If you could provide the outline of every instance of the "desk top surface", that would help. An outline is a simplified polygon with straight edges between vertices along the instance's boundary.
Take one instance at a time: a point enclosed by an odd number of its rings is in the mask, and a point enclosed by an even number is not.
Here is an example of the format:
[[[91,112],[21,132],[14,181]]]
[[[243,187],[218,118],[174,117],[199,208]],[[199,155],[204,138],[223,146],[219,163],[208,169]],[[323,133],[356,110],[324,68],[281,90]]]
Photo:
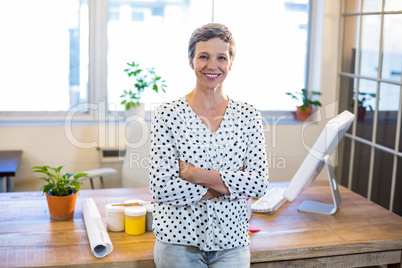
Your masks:
[[[55,266],[66,265],[86,267],[112,266],[121,267],[127,266],[136,267],[154,267],[153,259],[154,233],[148,232],[139,236],[131,236],[121,232],[108,232],[114,248],[110,255],[100,259],[96,258],[91,252],[82,215],[82,205],[85,198],[92,197],[96,203],[101,216],[105,224],[105,205],[114,202],[122,202],[128,199],[137,199],[150,200],[149,189],[138,189],[126,188],[120,189],[80,190],[73,219],[66,221],[54,221],[50,220],[45,196],[39,192],[0,193],[0,208],[2,212],[0,223],[0,263],[6,267],[27,266]],[[304,199],[330,203],[332,199],[328,181],[316,181],[309,187],[293,202],[288,202],[273,215],[252,214],[251,225],[262,230],[251,234],[251,263],[318,257],[323,257],[370,252],[402,250],[402,218],[349,190],[340,186],[342,204],[334,216],[298,212],[297,207]]]
[[[19,161],[21,157],[22,151],[18,150],[14,151],[0,151],[0,176],[15,176],[15,174]]]

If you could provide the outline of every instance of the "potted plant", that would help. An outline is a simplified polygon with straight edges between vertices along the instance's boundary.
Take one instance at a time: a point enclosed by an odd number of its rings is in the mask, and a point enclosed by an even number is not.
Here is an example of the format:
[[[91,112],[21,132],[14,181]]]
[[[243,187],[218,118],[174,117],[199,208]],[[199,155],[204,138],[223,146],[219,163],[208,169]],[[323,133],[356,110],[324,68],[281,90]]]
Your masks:
[[[308,91],[305,89],[301,89],[301,90],[302,91],[293,93],[289,92],[285,93],[290,96],[297,101],[303,103],[299,106],[297,106],[296,115],[296,119],[299,121],[306,121],[311,115],[314,107],[318,107],[322,106],[321,102],[317,100],[314,100],[315,97],[321,95],[321,92],[315,91]]]
[[[127,73],[128,77],[134,77],[135,81],[133,85],[135,88],[128,90],[124,90],[123,94],[119,97],[123,99],[120,104],[124,105],[126,111],[135,108],[139,108],[140,114],[144,114],[145,107],[140,103],[141,98],[141,94],[148,88],[149,88],[157,93],[161,91],[165,92],[166,85],[165,84],[165,80],[161,80],[161,77],[156,75],[154,68],[148,68],[144,69],[139,67],[139,64],[134,62],[128,63],[127,64],[129,67],[123,71]]]
[[[77,194],[80,189],[82,183],[76,180],[89,175],[86,173],[67,173],[63,175],[61,173],[62,165],[56,168],[47,166],[35,166],[32,168],[33,172],[42,173],[46,176],[38,178],[47,182],[40,188],[46,196],[50,215],[52,219],[57,220],[65,220],[73,218],[74,213]]]
[[[371,99],[376,97],[376,94],[374,93],[360,92],[358,94],[358,113],[357,120],[360,121],[364,121],[367,109],[368,107],[370,111],[373,111],[373,109],[371,105],[367,105],[366,102],[367,101],[371,100]],[[353,104],[354,104],[353,102],[352,106],[353,108]]]

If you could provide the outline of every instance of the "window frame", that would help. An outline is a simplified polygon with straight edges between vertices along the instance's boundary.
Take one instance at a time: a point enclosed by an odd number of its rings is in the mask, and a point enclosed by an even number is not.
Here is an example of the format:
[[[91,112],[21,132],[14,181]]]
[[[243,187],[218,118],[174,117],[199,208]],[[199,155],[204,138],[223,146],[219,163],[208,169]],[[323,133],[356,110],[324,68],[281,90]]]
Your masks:
[[[339,95],[340,94],[342,85],[340,81],[344,78],[353,79],[357,81],[356,86],[358,94],[360,88],[359,84],[361,79],[376,82],[376,92],[375,100],[376,106],[373,115],[373,121],[371,139],[367,139],[360,136],[357,132],[357,121],[356,119],[351,128],[351,133],[345,133],[345,138],[350,140],[350,164],[348,168],[347,185],[348,189],[353,189],[353,173],[355,168],[354,163],[360,160],[355,157],[357,143],[370,147],[370,165],[368,165],[368,181],[366,195],[367,199],[372,200],[373,198],[374,165],[376,150],[393,155],[391,186],[389,201],[389,210],[393,211],[396,192],[397,168],[398,158],[402,158],[402,151],[399,151],[399,142],[401,137],[402,103],[402,76],[400,82],[382,78],[384,31],[384,15],[402,14],[402,11],[385,11],[385,0],[381,0],[381,11],[363,11],[364,7],[364,0],[361,0],[359,4],[359,10],[355,12],[346,12],[346,0],[342,0],[341,18],[340,25],[339,49],[338,76]],[[380,112],[378,108],[380,95],[380,87],[382,82],[400,86],[399,108],[396,112],[397,118],[394,147],[390,148],[377,143],[376,139]],[[374,15],[381,15],[380,30],[379,51],[377,77],[361,75],[362,27],[362,19]],[[356,56],[356,66],[353,74],[342,70],[343,58],[343,41],[345,37],[344,29],[345,17],[356,17],[359,21],[358,32],[354,35],[358,40],[358,44]],[[353,112],[358,117],[358,98],[348,100],[349,103],[354,103]]]

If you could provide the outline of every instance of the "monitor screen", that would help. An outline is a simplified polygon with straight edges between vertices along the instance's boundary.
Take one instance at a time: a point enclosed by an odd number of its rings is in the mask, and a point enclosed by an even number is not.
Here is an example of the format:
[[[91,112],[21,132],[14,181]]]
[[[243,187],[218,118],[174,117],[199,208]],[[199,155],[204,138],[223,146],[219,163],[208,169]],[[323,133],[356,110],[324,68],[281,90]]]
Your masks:
[[[314,180],[320,172],[325,163],[324,159],[332,154],[340,141],[354,120],[354,114],[348,111],[345,111],[327,122],[324,128],[297,171],[289,184],[289,185],[284,193],[284,196],[287,200],[292,201],[302,192],[302,190]]]

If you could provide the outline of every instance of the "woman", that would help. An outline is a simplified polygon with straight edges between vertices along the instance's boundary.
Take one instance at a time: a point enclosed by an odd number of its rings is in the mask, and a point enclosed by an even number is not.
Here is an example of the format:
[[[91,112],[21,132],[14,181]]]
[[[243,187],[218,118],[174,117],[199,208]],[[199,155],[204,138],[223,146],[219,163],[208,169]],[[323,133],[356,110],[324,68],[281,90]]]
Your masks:
[[[268,172],[260,113],[252,106],[242,102],[232,100],[223,93],[223,83],[231,69],[235,53],[235,44],[229,29],[221,24],[211,23],[195,30],[190,39],[188,52],[190,66],[194,70],[196,78],[195,88],[187,95],[175,101],[162,105],[156,112],[151,133],[150,174],[150,187],[153,198],[156,203],[153,224],[153,229],[157,240],[155,244],[154,257],[157,267],[250,267],[249,228],[246,203],[247,198],[262,197],[268,185]]]

